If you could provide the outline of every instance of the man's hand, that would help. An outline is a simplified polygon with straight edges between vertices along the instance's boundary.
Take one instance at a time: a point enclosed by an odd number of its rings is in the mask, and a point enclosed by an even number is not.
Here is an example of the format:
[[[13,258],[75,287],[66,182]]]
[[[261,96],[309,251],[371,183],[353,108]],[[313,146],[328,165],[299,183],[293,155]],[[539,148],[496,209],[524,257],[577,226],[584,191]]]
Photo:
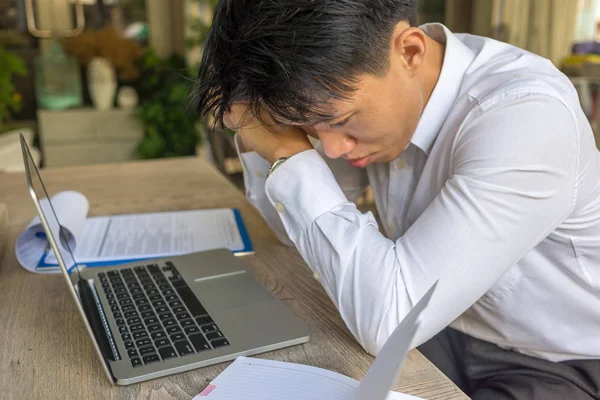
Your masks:
[[[261,118],[270,124],[268,127],[263,126],[259,120],[254,116],[245,103],[236,103],[231,108],[224,116],[223,121],[228,128],[237,131],[245,147],[255,151],[262,157],[272,164],[277,159],[283,157],[290,157],[303,151],[313,149],[313,147],[306,134],[302,129],[296,127],[277,125],[275,123],[265,111]]]

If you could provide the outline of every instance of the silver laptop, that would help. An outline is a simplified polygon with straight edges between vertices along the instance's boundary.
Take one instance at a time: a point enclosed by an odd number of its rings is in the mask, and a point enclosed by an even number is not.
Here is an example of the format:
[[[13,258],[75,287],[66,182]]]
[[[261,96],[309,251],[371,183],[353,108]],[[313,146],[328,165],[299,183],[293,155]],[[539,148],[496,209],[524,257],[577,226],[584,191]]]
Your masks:
[[[262,287],[241,260],[226,249],[202,252],[110,267],[87,268],[77,263],[69,245],[68,233],[62,229],[25,140],[21,135],[22,149],[30,193],[52,249],[56,255],[63,273],[107,376],[113,384],[126,385],[231,360],[239,356],[256,354],[306,342],[310,339],[310,329],[282,302],[274,297]]]

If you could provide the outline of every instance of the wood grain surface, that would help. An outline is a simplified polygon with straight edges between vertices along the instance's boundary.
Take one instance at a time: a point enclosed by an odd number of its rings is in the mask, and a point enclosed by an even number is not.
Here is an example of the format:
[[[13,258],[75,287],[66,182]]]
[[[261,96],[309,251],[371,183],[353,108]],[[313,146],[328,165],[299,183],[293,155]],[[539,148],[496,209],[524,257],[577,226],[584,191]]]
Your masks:
[[[373,360],[357,343],[346,328],[336,309],[295,249],[288,248],[280,243],[259,214],[246,200],[244,196],[209,164],[197,157],[134,162],[81,167],[54,168],[41,171],[50,195],[63,190],[76,190],[84,194],[90,202],[89,216],[129,213],[186,210],[206,208],[239,207],[256,250],[256,255],[242,257],[263,285],[282,299],[312,328],[313,336],[309,343],[263,354],[259,357],[306,364],[333,370],[356,379],[363,377]],[[6,203],[9,211],[9,238],[5,256],[0,267],[0,397],[4,399],[189,399],[197,394],[229,364],[225,363],[125,387],[112,386],[106,378],[63,280],[61,276],[32,274],[23,269],[15,258],[14,245],[16,238],[36,214],[28,193],[24,175],[20,173],[0,175],[0,203]],[[396,390],[428,399],[463,399],[467,398],[458,388],[416,350],[409,353]]]

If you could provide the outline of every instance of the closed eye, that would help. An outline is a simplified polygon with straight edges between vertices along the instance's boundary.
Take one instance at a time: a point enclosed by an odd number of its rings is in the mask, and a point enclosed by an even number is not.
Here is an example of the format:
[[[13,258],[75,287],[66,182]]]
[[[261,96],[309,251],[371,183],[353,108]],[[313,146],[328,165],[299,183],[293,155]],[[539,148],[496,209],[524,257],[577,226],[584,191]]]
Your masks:
[[[331,124],[330,125],[331,128],[339,128],[345,126],[348,122],[352,116],[351,114],[350,116],[343,120],[339,122]]]

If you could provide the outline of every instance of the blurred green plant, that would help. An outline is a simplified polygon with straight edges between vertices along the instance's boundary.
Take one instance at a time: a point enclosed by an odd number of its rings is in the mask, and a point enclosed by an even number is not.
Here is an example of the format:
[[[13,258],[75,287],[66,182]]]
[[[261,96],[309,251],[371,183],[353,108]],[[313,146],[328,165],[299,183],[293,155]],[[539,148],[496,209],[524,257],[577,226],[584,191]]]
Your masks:
[[[12,112],[19,111],[22,105],[22,97],[16,90],[13,81],[15,75],[19,75],[23,76],[27,74],[27,67],[22,59],[6,50],[0,45],[0,132],[2,131],[4,123],[9,120]]]
[[[184,57],[176,53],[165,59],[158,57],[152,49],[147,49],[140,61],[140,75],[133,85],[139,94],[140,102],[136,115],[143,122],[145,130],[144,135],[138,146],[137,152],[140,159],[146,159],[195,155],[200,139],[196,126],[196,117],[186,108],[192,86],[192,82]]]

